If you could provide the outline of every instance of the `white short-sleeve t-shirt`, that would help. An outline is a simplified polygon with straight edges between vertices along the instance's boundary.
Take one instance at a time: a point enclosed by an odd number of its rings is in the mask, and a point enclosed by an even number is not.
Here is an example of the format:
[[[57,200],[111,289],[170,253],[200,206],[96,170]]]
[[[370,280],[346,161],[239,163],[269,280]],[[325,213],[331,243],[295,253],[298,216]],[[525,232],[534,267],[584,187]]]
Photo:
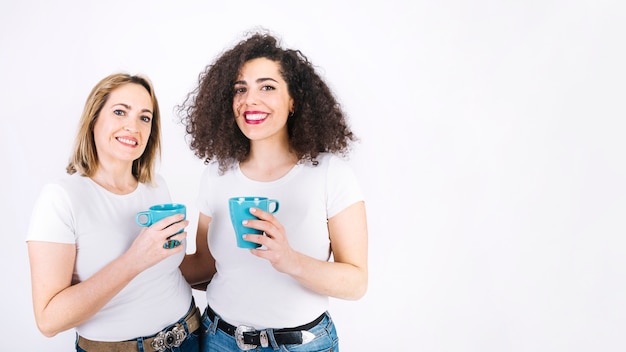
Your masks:
[[[142,229],[135,221],[136,212],[146,210],[152,205],[170,202],[170,194],[163,178],[157,176],[155,187],[140,183],[135,191],[125,195],[111,193],[88,178],[74,174],[44,186],[33,210],[26,241],[38,241],[75,244],[77,253],[72,282],[81,282],[89,278],[128,249]],[[183,317],[189,308],[191,300],[191,289],[180,272],[179,266],[184,256],[182,252],[162,261],[137,276],[96,314],[76,329],[81,336],[98,341],[120,341],[154,334]]]
[[[316,167],[308,163],[299,163],[283,177],[273,182],[261,182],[248,179],[237,166],[220,176],[217,163],[209,164],[201,178],[199,202],[199,211],[212,218],[208,235],[211,252],[216,260],[217,271],[206,291],[208,304],[226,321],[236,326],[243,324],[259,328],[280,328],[298,326],[311,321],[328,309],[329,299],[302,286],[293,278],[274,269],[267,260],[252,255],[249,250],[238,248],[229,215],[228,198],[243,196],[260,196],[276,199],[280,202],[279,210],[274,215],[284,227],[290,244],[294,249],[319,260],[328,261],[330,257],[330,244],[327,220],[353,204],[364,199],[354,174],[346,161],[330,154],[322,154],[316,159],[320,162]]]

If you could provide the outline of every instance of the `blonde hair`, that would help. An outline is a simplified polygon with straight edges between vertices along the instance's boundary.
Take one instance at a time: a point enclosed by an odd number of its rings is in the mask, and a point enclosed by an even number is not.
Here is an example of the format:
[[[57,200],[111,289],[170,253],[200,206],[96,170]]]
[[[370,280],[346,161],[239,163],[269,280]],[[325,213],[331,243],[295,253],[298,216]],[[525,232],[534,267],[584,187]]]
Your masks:
[[[144,87],[150,95],[153,107],[153,113],[151,131],[145,150],[139,158],[133,161],[132,172],[140,183],[153,183],[154,171],[157,160],[161,155],[160,128],[160,115],[158,102],[151,82],[147,77],[122,73],[116,73],[106,77],[96,84],[87,98],[79,124],[72,155],[66,168],[68,174],[78,173],[83,176],[91,177],[98,167],[98,156],[95,144],[94,133],[95,122],[101,110],[107,101],[112,91],[126,84],[138,84]]]

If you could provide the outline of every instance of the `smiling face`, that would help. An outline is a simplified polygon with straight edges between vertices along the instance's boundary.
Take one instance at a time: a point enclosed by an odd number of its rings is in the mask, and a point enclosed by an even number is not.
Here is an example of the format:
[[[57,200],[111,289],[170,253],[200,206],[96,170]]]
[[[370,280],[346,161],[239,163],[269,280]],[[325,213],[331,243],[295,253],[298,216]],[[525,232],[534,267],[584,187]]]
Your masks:
[[[151,97],[147,90],[139,84],[130,83],[121,86],[111,92],[106,102],[100,111],[94,125],[94,138],[100,163],[123,162],[131,164],[143,154],[151,132],[153,109]]]
[[[246,137],[253,141],[278,139],[284,141],[288,140],[287,127],[287,120],[290,112],[293,108],[293,100],[289,94],[287,84],[280,73],[278,63],[265,58],[258,58],[246,62],[242,67],[234,86],[235,94],[233,101],[233,108],[237,125]]]

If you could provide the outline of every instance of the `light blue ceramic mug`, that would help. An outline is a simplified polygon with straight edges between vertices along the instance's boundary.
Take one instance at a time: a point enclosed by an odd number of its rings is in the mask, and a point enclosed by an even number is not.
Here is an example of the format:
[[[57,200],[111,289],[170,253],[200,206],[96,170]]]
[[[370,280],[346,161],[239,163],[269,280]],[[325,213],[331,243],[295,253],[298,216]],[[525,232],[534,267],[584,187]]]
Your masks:
[[[186,218],[186,206],[182,204],[170,203],[160,204],[151,206],[148,211],[141,211],[136,214],[136,221],[138,225],[143,226],[150,226],[164,218],[177,214],[183,214],[185,217],[182,219]],[[181,229],[177,234],[183,232],[185,229]]]
[[[259,219],[250,213],[250,208],[254,207],[270,213],[274,213],[278,211],[279,207],[279,201],[274,199],[270,199],[266,197],[250,196],[244,197],[234,197],[229,199],[229,204],[230,216],[233,227],[234,228],[238,247],[243,248],[256,248],[261,246],[256,243],[244,240],[243,237],[244,234],[262,234],[262,231],[244,226],[242,223],[245,220],[254,220]]]

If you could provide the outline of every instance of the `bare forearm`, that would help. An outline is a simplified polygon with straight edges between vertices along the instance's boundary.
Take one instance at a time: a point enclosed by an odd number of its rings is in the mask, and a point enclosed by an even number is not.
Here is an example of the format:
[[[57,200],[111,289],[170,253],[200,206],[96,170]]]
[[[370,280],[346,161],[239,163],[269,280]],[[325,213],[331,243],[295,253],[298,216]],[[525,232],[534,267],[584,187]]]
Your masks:
[[[180,266],[181,271],[187,282],[192,286],[201,285],[206,283],[211,280],[216,271],[215,267],[215,263],[212,257],[208,256],[209,255],[202,256],[197,253],[195,254],[187,254]]]
[[[330,262],[319,261],[296,252],[294,266],[288,266],[293,271],[292,276],[305,286],[315,291],[332,297],[351,300],[355,300],[364,296],[367,290],[368,282],[367,247],[367,228],[364,203],[359,201],[344,210],[329,220],[329,230],[334,261]]]
[[[302,254],[298,254],[297,264],[289,274],[305,287],[317,293],[340,299],[353,300],[357,300],[364,296],[368,285],[368,278],[367,269],[360,268],[351,264],[335,262],[326,262],[315,259]]]
[[[139,272],[134,271],[128,260],[123,256],[109,264],[90,278],[80,283],[68,287],[58,293],[43,307],[36,312],[38,327],[45,336],[53,336],[63,331],[76,327],[93,316],[131,281]]]
[[[330,247],[334,260],[330,262],[315,259],[295,250],[289,245],[284,227],[272,214],[256,209],[254,214],[260,220],[249,220],[245,225],[265,232],[267,236],[251,235],[246,235],[244,239],[263,245],[265,249],[261,248],[251,249],[251,253],[261,258],[268,260],[277,271],[290,275],[305,287],[320,294],[342,299],[355,300],[361,298],[366,292],[368,283],[367,260],[367,228],[365,218],[365,211],[363,202],[357,202],[345,209],[340,213],[329,219],[328,226],[330,237]]]
[[[180,266],[181,271],[187,282],[194,288],[202,290],[211,279],[216,272],[215,260],[210,252],[208,248],[208,239],[207,234],[211,218],[201,213],[199,215],[198,226],[196,234],[196,252],[191,254],[186,254],[183,261]]]

